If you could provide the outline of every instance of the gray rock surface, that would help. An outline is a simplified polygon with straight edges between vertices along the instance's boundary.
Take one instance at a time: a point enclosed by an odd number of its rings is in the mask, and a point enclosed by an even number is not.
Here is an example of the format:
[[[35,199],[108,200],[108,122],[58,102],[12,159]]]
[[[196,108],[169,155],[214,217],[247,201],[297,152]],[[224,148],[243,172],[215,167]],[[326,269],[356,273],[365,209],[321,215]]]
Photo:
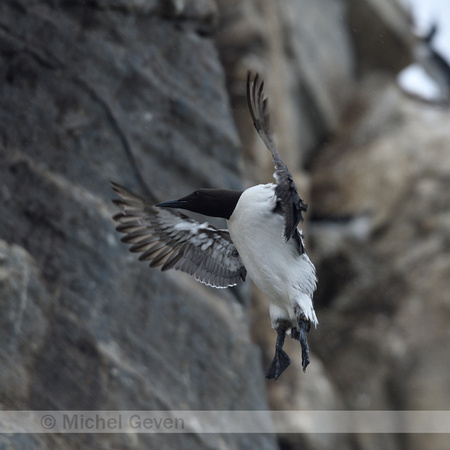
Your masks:
[[[0,97],[0,169],[2,214],[0,219],[1,257],[1,306],[0,401],[2,409],[71,409],[125,410],[184,409],[267,409],[263,372],[257,347],[249,340],[248,313],[233,290],[218,291],[207,288],[178,273],[161,274],[138,262],[120,242],[111,217],[114,212],[109,180],[114,179],[155,199],[172,198],[197,186],[239,188],[238,160],[239,146],[228,103],[223,73],[212,38],[204,36],[203,26],[210,26],[211,2],[174,2],[174,12],[142,2],[42,3],[6,1],[0,7],[1,76]],[[185,448],[275,447],[274,435],[96,435],[46,435],[10,438],[13,445],[40,448],[63,446]]]
[[[345,1],[323,0],[316,1],[290,0],[279,2],[251,0],[247,2],[219,0],[221,33],[217,37],[218,47],[227,75],[228,87],[235,113],[236,121],[244,149],[245,176],[254,178],[245,181],[252,182],[256,180],[266,182],[273,172],[271,157],[259,139],[255,139],[252,125],[247,116],[245,86],[243,82],[249,69],[260,72],[266,80],[266,91],[269,98],[272,124],[276,134],[276,141],[284,156],[285,161],[292,170],[300,169],[309,158],[316,147],[337,125],[343,108],[348,100],[354,81],[354,70],[355,62],[352,51],[351,35],[342,22],[347,15],[347,6]]]
[[[319,272],[330,283],[318,292],[317,303],[325,306],[320,312],[321,325],[312,338],[328,371],[343,389],[348,409],[409,410],[446,410],[450,402],[450,393],[447,378],[449,361],[450,283],[450,225],[448,193],[450,189],[449,112],[432,105],[424,105],[406,97],[392,81],[378,76],[362,81],[361,92],[365,96],[368,107],[351,126],[351,135],[344,133],[318,155],[312,169],[313,179],[312,185],[314,214],[323,219],[311,228]],[[448,436],[403,436],[402,443],[405,447],[417,449],[432,446],[443,449],[448,443]],[[371,441],[366,436],[365,445],[382,445],[381,436]]]

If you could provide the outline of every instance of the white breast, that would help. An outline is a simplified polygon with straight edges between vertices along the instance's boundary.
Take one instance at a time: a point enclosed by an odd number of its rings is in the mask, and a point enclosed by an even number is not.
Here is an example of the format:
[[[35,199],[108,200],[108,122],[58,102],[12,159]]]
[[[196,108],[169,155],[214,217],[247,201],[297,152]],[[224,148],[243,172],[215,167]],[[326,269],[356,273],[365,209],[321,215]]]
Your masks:
[[[275,185],[271,184],[253,186],[243,192],[228,223],[229,232],[251,279],[257,286],[271,301],[270,311],[272,326],[277,319],[284,319],[291,320],[293,326],[297,326],[297,318],[293,308],[299,309],[314,325],[318,324],[312,301],[312,296],[316,286],[315,268],[306,254],[300,255],[295,241],[291,239],[286,244],[283,240],[284,221],[283,216],[272,212],[276,205]]]

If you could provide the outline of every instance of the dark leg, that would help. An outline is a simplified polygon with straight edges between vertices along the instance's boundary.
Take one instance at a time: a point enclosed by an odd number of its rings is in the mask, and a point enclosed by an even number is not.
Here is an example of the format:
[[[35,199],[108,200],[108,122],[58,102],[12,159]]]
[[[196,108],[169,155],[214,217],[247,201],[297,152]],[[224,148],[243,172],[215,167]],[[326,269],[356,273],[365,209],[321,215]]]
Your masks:
[[[266,374],[266,379],[273,379],[277,380],[283,372],[291,363],[290,358],[282,348],[284,344],[286,330],[280,326],[277,330],[277,338],[275,352],[275,356]]]
[[[296,340],[299,341],[300,341],[300,334],[299,330],[295,327],[294,326],[291,330],[291,338]]]
[[[305,372],[307,367],[310,362],[309,353],[309,349],[307,339],[307,333],[310,328],[310,322],[303,319],[299,319],[299,334],[298,339],[300,342],[302,350],[302,364],[303,372]]]

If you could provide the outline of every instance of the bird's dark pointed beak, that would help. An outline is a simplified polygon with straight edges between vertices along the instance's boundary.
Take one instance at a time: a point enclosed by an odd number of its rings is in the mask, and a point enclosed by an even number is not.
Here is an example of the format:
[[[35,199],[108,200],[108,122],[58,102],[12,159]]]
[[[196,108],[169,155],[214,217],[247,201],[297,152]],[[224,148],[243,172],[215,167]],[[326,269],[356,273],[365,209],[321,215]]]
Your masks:
[[[154,205],[158,207],[178,208],[183,208],[186,206],[187,202],[188,201],[182,200],[172,200],[164,202]]]

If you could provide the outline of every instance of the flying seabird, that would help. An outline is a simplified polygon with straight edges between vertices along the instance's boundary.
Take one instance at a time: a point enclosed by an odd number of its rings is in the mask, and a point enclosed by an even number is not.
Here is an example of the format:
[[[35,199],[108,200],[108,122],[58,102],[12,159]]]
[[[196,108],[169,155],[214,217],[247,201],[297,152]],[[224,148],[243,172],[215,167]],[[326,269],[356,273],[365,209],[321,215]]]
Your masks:
[[[310,361],[307,334],[311,325],[318,326],[312,298],[317,284],[315,269],[306,252],[302,233],[297,227],[307,206],[299,196],[292,176],[275,147],[270,129],[267,102],[263,92],[264,84],[257,74],[253,77],[249,72],[247,79],[247,99],[250,112],[256,130],[271,154],[275,165],[275,184],[262,184],[240,191],[217,189],[199,189],[184,197],[154,205],[143,197],[112,181],[112,188],[120,198],[112,201],[122,210],[112,218],[119,223],[115,230],[125,234],[121,241],[131,245],[130,251],[140,253],[139,261],[150,261],[150,267],[161,266],[161,270],[175,269],[188,273],[202,283],[217,288],[234,286],[248,275],[256,285],[270,300],[270,311],[271,323],[277,334],[274,358],[266,374],[267,379],[277,379],[291,363],[290,358],[283,349],[286,333],[300,342],[302,351],[302,366],[304,373]],[[177,211],[172,208],[186,210],[212,217],[221,217],[227,220],[228,230],[216,228],[205,222],[201,223]]]
[[[448,105],[450,101],[450,64],[433,46],[433,41],[436,36],[438,31],[438,24],[434,22],[426,36],[421,37],[417,36],[418,40],[416,47],[415,45],[414,54],[419,64],[421,64],[427,73],[435,82],[440,92],[441,98],[443,103]]]

